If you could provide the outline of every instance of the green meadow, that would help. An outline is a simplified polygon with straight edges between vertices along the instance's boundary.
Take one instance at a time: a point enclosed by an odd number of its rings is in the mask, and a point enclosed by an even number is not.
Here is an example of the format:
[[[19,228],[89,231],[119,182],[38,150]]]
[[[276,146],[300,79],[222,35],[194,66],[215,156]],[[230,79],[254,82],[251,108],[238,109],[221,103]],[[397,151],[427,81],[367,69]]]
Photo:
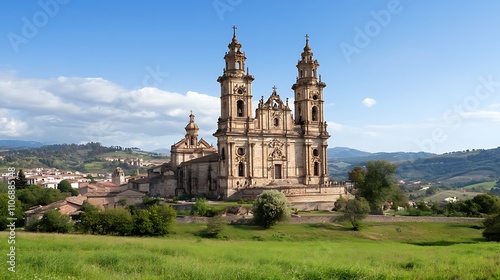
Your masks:
[[[347,224],[281,224],[266,230],[250,225],[232,225],[227,227],[218,239],[201,238],[196,234],[206,226],[202,224],[177,224],[174,234],[161,238],[150,238],[55,234],[43,234],[16,232],[16,273],[9,272],[7,263],[3,260],[0,279],[218,279],[427,279],[500,279],[500,243],[483,241],[478,225],[457,223],[367,223],[361,231],[352,231]],[[5,260],[7,252],[7,232],[0,232],[0,250]]]

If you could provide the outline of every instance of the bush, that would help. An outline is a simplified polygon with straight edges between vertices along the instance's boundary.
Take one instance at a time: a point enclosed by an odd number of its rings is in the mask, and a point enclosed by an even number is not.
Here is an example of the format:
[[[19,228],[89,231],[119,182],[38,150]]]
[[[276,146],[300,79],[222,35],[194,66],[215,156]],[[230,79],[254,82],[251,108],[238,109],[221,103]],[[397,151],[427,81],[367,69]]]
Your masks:
[[[121,208],[114,209],[107,209],[99,214],[100,232],[97,233],[108,235],[118,235],[123,236],[130,235],[134,227],[134,224],[132,216],[129,211]]]
[[[62,215],[56,210],[48,210],[43,216],[41,220],[34,221],[27,225],[25,229],[26,231],[41,232],[48,232],[65,233],[69,232],[72,228],[72,224],[69,223],[70,217],[66,215]]]
[[[169,205],[166,204],[161,206],[154,205],[149,208],[150,218],[153,225],[153,229],[152,236],[163,236],[171,232],[176,218],[176,213],[174,209]]]
[[[500,214],[496,215],[488,218],[483,221],[483,225],[485,226],[485,230],[483,232],[483,236],[487,239],[491,241],[500,241]]]
[[[224,230],[227,225],[227,221],[225,217],[219,215],[217,216],[211,217],[207,223],[207,225],[206,229],[202,230],[200,233],[201,236],[209,238],[215,238],[220,236],[220,235]]]
[[[192,208],[191,213],[192,214],[194,215],[205,216],[207,212],[208,208],[208,204],[205,198],[197,198],[195,203]]]
[[[254,222],[259,225],[265,228],[268,228],[280,221],[287,220],[291,215],[288,201],[284,194],[276,190],[268,190],[258,195],[252,207],[254,218]]]
[[[341,194],[340,196],[336,201],[334,204],[334,211],[344,211],[346,207],[347,201]]]
[[[367,216],[370,211],[370,205],[367,200],[361,197],[362,198],[351,199],[346,202],[344,218],[348,220],[352,225],[354,230],[359,230],[361,225],[361,220]]]

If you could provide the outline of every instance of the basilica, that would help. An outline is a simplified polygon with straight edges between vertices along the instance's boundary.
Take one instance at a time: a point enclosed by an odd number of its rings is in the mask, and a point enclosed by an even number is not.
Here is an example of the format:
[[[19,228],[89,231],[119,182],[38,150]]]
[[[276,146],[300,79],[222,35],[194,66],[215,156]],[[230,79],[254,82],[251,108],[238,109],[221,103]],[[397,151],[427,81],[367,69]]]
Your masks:
[[[213,147],[198,135],[199,128],[195,121],[195,115],[191,113],[184,138],[171,146],[171,162],[151,168],[148,172],[148,192],[150,196],[170,197],[184,194],[226,200],[251,199],[265,190],[276,189],[284,193],[291,202],[334,201],[345,192],[344,187],[329,182],[327,152],[327,141],[330,137],[324,117],[324,89],[326,85],[318,74],[319,62],[314,59],[307,34],[304,47],[297,64],[297,76],[295,82],[291,87],[294,93],[293,105],[287,99],[283,100],[275,87],[267,98],[262,97],[257,104],[252,105],[252,84],[255,78],[249,74],[245,65],[247,59],[237,38],[235,26],[233,36],[224,57],[225,68],[217,80],[220,85],[220,112],[217,129],[213,134],[217,140],[217,146]]]

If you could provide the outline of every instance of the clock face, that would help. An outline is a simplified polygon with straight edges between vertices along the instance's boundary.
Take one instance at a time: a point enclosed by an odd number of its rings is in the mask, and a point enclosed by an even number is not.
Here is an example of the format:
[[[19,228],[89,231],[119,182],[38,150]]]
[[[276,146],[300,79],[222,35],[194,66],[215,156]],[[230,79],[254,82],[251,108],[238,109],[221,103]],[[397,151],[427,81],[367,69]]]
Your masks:
[[[241,88],[240,87],[237,91],[238,94],[243,94],[244,90]]]

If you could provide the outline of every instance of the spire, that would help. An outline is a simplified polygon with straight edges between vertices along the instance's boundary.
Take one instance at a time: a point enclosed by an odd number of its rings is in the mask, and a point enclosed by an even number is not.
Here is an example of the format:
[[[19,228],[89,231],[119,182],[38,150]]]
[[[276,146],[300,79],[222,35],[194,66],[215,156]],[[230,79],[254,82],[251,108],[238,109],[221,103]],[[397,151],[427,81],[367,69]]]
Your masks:
[[[305,36],[306,40],[306,44],[304,48],[304,51],[311,51],[311,49],[309,45],[309,36],[307,33]]]
[[[189,114],[190,120],[188,124],[187,124],[185,128],[186,132],[189,135],[193,135],[198,133],[199,128],[195,122],[194,121],[195,116],[193,115],[192,110],[191,111],[190,116]]]
[[[309,45],[309,35],[307,34],[305,35],[306,41],[306,43],[303,49],[304,50],[302,54],[301,53],[302,61],[307,62],[308,62],[312,61],[313,53],[311,52],[311,48]]]
[[[236,32],[237,26],[235,25],[233,25],[232,29],[233,27],[233,40],[237,40],[236,37]]]
[[[236,25],[233,25],[232,30],[233,28],[233,35],[231,43],[228,46],[228,47],[230,50],[230,52],[239,52],[241,47],[241,45],[238,41],[236,35],[236,29],[237,29]]]

